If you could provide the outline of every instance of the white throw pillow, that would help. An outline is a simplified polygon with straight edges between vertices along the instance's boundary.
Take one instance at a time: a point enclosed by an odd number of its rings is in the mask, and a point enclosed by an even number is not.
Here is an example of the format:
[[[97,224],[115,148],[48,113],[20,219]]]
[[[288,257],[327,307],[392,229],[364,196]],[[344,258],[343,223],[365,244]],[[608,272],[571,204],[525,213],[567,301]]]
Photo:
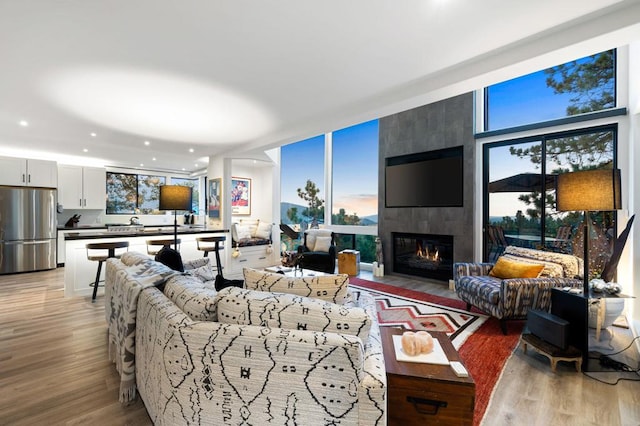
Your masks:
[[[240,219],[239,223],[244,226],[248,226],[250,234],[250,238],[254,238],[256,236],[256,232],[259,224],[259,220],[257,219]]]
[[[343,304],[348,294],[349,275],[343,274],[300,277],[290,277],[277,273],[272,273],[249,268],[244,268],[243,272],[245,281],[245,288],[253,290],[286,293],[315,298],[339,304]]]
[[[325,237],[318,236],[316,239],[313,251],[318,252],[328,252],[330,248],[331,244],[331,237]]]
[[[310,251],[314,251],[316,238],[319,237],[327,237],[327,236],[331,237],[332,231],[329,229],[313,229],[305,231],[306,235],[306,246]]]
[[[269,240],[271,237],[272,224],[267,222],[260,222],[256,230],[255,237],[257,238]]]
[[[253,236],[251,236],[251,231],[249,226],[245,225],[238,224],[236,223],[235,225],[237,238],[237,242],[245,239],[249,239]]]

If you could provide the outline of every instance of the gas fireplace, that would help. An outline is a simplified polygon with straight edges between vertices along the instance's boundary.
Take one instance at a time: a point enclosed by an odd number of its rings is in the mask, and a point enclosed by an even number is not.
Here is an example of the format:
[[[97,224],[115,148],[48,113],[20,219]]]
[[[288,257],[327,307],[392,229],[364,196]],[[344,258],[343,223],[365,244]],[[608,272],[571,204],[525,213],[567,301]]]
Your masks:
[[[393,251],[393,272],[418,276],[446,281],[453,278],[453,236],[449,235],[421,234],[407,233],[392,233]]]

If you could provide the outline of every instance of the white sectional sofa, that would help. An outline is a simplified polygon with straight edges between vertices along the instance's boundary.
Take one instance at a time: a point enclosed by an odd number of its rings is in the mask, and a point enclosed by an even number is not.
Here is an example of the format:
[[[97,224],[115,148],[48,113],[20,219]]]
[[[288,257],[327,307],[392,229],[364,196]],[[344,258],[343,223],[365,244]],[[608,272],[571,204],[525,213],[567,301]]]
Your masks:
[[[269,286],[271,292],[233,288],[216,292],[200,266],[198,276],[176,273],[144,255],[131,252],[120,259],[110,259],[107,263],[105,302],[112,354],[122,378],[121,401],[134,399],[136,388],[155,425],[199,424],[204,425],[271,424],[286,425],[386,425],[386,375],[373,297],[369,293],[348,290],[344,276],[336,275],[325,280],[291,279],[281,275],[252,270],[247,271],[247,287]],[[325,300],[306,297],[299,292],[310,290],[323,296]],[[278,292],[288,288],[298,295]]]

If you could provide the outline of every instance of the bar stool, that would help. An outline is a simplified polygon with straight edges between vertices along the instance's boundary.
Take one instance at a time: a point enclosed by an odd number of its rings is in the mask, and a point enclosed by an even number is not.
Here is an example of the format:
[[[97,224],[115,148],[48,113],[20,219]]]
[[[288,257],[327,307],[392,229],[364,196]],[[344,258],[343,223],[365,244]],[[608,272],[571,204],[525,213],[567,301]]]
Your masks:
[[[174,243],[174,239],[160,239],[156,240],[146,240],[147,250],[148,255],[155,255],[164,247],[171,247]],[[181,239],[177,239],[177,250],[180,251]]]
[[[108,258],[119,258],[122,253],[116,254],[116,249],[129,248],[129,241],[119,241],[116,242],[90,243],[86,244],[87,258],[90,261],[98,261],[98,266],[95,281],[89,285],[93,286],[92,303],[95,302],[99,285],[102,265]],[[95,251],[100,251],[99,253]]]
[[[224,236],[213,236],[209,237],[196,237],[197,246],[197,250],[203,251],[204,253],[203,257],[208,257],[208,253],[212,251],[215,252],[216,260],[216,265],[218,273],[222,274],[222,268],[219,251],[225,248],[220,243],[224,242],[227,238]]]

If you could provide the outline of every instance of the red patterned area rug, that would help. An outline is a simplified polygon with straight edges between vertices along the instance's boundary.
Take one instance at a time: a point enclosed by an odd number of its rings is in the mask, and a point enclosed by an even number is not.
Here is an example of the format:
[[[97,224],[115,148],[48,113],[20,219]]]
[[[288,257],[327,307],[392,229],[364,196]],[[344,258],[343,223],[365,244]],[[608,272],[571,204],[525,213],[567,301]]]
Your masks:
[[[441,297],[417,291],[374,282],[353,277],[349,280],[351,285],[361,288],[371,293],[375,298],[377,303],[379,322],[381,326],[391,326],[447,332],[476,385],[476,395],[473,425],[479,425],[486,410],[495,386],[508,359],[519,341],[524,322],[511,321],[508,326],[508,335],[503,335],[498,320],[474,311],[470,313],[465,310],[466,304],[459,300]]]

